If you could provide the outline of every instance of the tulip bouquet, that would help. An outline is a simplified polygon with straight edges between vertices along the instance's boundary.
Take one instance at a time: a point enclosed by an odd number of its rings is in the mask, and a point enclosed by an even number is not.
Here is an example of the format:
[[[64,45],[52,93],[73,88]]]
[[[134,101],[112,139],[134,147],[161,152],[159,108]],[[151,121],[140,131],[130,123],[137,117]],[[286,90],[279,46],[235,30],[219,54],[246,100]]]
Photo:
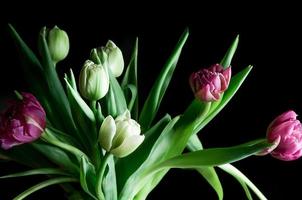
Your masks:
[[[146,99],[139,99],[139,91],[137,71],[138,40],[136,40],[131,58],[125,70],[122,52],[110,39],[105,46],[92,49],[81,70],[77,81],[72,70],[61,80],[56,71],[56,66],[67,56],[69,49],[69,41],[67,33],[57,27],[50,29],[42,28],[38,42],[39,52],[35,53],[27,45],[13,27],[9,24],[9,29],[21,56],[24,74],[29,84],[28,92],[15,92],[15,99],[8,101],[0,116],[0,159],[9,160],[29,166],[31,170],[6,175],[2,174],[0,179],[39,175],[45,175],[45,180],[27,189],[13,199],[18,200],[23,199],[32,193],[51,185],[58,184],[65,190],[67,199],[126,200],[144,200],[171,168],[192,169],[197,171],[216,192],[219,199],[223,199],[223,189],[215,169],[219,168],[233,176],[242,186],[248,199],[252,199],[251,190],[261,199],[267,199],[247,177],[231,164],[252,155],[264,155],[269,154],[281,160],[293,160],[302,156],[302,133],[301,124],[296,118],[295,112],[288,111],[276,118],[268,127],[266,137],[230,147],[204,149],[197,134],[204,127],[223,109],[236,92],[253,67],[248,67],[231,77],[231,61],[237,47],[239,38],[235,39],[219,64],[215,64],[207,68],[203,68],[189,76],[189,84],[195,96],[185,111],[177,116],[157,116],[161,102],[167,89],[183,47],[189,35],[188,30],[184,31],[170,56],[160,72]]]

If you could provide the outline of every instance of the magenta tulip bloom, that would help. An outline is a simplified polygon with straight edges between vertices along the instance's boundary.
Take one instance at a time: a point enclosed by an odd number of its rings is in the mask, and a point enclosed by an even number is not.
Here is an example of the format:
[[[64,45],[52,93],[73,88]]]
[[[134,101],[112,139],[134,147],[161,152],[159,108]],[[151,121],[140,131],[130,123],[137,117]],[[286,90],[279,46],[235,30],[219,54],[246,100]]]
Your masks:
[[[201,101],[210,102],[216,101],[220,99],[222,93],[227,89],[230,82],[231,74],[231,67],[229,67],[225,69],[219,64],[215,64],[210,67],[211,68],[206,69],[202,69],[197,72],[192,73],[189,80],[191,88],[192,89],[194,93],[196,98],[200,99]]]
[[[271,151],[271,155],[276,158],[281,160],[288,161],[297,159],[302,156],[302,126],[299,120],[296,119],[297,115],[294,111],[288,111],[278,116],[275,120],[273,120],[270,124],[267,131],[267,137],[269,142],[278,142],[278,145],[276,145],[276,148]]]
[[[32,94],[28,93],[22,93],[22,100],[14,100],[11,102],[9,107],[5,112],[0,115],[0,144],[3,149],[8,149],[14,146],[26,143],[31,142],[39,138],[43,131],[46,125],[46,115],[44,110],[40,104],[37,100]]]

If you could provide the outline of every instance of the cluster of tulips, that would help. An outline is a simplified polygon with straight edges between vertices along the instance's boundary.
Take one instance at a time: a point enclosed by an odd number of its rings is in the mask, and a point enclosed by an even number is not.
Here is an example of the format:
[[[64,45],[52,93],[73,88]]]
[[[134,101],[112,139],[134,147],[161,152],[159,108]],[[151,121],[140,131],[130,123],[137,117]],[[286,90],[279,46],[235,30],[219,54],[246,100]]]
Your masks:
[[[66,155],[70,160],[58,165],[59,172],[70,179],[59,179],[63,182],[79,182],[87,196],[82,198],[103,199],[144,199],[160,180],[167,171],[160,171],[171,167],[205,169],[216,175],[211,167],[217,166],[232,174],[244,183],[246,177],[226,164],[243,158],[250,155],[264,155],[269,154],[278,159],[286,161],[294,160],[302,156],[302,128],[295,112],[290,110],[276,117],[267,128],[266,139],[227,149],[203,150],[201,146],[195,145],[200,141],[196,135],[223,107],[236,91],[251,67],[234,78],[231,75],[231,60],[238,43],[238,36],[223,60],[219,63],[192,73],[189,79],[189,84],[195,96],[195,100],[184,114],[173,119],[167,117],[157,123],[152,123],[164,93],[170,80],[182,47],[188,35],[187,31],[183,34],[172,55],[148,97],[139,116],[138,107],[136,61],[137,47],[125,73],[123,53],[110,39],[105,46],[92,49],[89,58],[84,63],[77,82],[72,72],[65,76],[66,89],[62,89],[54,68],[68,55],[69,47],[69,39],[67,33],[56,26],[52,29],[42,29],[40,36],[40,49],[42,56],[48,58],[41,61],[34,56],[30,57],[41,68],[37,68],[45,77],[54,76],[41,84],[31,79],[33,85],[31,93],[15,91],[16,98],[7,101],[7,108],[0,113],[0,145],[2,149],[0,153],[0,158],[10,158],[10,151],[23,145],[43,154],[54,163],[59,163],[54,157],[47,157],[47,151],[59,152],[57,156]],[[26,49],[27,54],[33,55],[15,30],[11,27],[12,34],[21,48]],[[260,198],[265,197],[249,182],[245,182]],[[122,168],[122,163],[137,162],[130,169]],[[30,175],[45,173],[45,167],[32,171]],[[36,191],[36,187],[26,192],[15,199],[21,199],[32,192]],[[192,152],[188,154],[182,153],[186,145]],[[121,84],[116,79],[125,74]],[[220,199],[219,187],[214,187]],[[55,99],[65,98],[61,103]],[[56,106],[57,101],[65,107]],[[228,152],[230,156],[226,156],[221,152]],[[45,142],[48,150],[43,151],[43,144],[46,148]],[[16,156],[12,160],[19,161]],[[73,136],[72,140],[65,139]],[[123,177],[119,182],[119,176]],[[109,188],[108,183],[113,184]],[[10,175],[14,177],[19,175]]]

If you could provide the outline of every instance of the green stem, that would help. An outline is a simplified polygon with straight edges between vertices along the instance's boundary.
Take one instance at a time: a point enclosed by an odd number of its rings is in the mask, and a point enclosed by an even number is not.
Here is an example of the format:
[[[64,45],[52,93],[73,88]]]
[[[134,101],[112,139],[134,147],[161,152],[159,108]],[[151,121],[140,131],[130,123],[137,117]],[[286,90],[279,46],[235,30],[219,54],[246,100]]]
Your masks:
[[[93,100],[91,101],[90,102],[90,107],[95,115],[96,115],[96,110],[97,112],[96,105],[97,101]]]
[[[105,200],[105,197],[103,192],[102,189],[103,175],[104,177],[105,170],[107,166],[109,158],[113,155],[107,152],[106,153],[103,158],[103,162],[102,162],[100,167],[99,168],[97,175],[96,192],[98,199],[103,200]]]
[[[248,185],[250,189],[254,191],[254,193],[258,196],[260,200],[267,200],[267,199],[257,187],[241,172],[236,168],[230,164],[225,164],[223,165],[219,165],[218,167],[228,173],[232,175],[238,179],[238,180],[242,181],[247,185]]]

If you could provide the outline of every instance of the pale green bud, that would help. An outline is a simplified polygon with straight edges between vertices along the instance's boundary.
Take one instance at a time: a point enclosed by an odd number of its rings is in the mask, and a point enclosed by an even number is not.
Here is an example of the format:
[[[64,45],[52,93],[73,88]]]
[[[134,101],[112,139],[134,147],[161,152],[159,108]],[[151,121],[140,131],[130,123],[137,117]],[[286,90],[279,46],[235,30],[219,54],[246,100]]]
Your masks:
[[[111,153],[117,157],[124,157],[130,154],[138,148],[145,138],[144,135],[140,135],[141,131],[140,126],[135,120],[131,119],[130,113],[127,109],[123,114],[119,116],[114,120],[110,115],[105,118],[101,126],[99,133],[99,141],[101,146],[107,151]]]
[[[110,40],[109,40],[106,45],[105,47],[100,47],[102,48],[98,49],[98,54],[100,59],[103,64],[106,63],[107,65],[114,77],[118,77],[122,74],[124,67],[124,61],[122,53],[120,49]]]
[[[84,64],[84,65],[80,73],[79,84],[80,93],[87,99],[92,101],[96,101],[102,98],[107,94],[109,87],[109,79],[108,74],[105,69],[101,64],[97,65],[92,62],[93,61],[87,60]]]
[[[56,63],[66,58],[67,55],[69,51],[69,39],[67,33],[63,30],[59,29],[57,26],[53,26],[55,27],[48,31],[47,37],[47,41],[49,49],[50,54],[52,59],[54,63]]]

